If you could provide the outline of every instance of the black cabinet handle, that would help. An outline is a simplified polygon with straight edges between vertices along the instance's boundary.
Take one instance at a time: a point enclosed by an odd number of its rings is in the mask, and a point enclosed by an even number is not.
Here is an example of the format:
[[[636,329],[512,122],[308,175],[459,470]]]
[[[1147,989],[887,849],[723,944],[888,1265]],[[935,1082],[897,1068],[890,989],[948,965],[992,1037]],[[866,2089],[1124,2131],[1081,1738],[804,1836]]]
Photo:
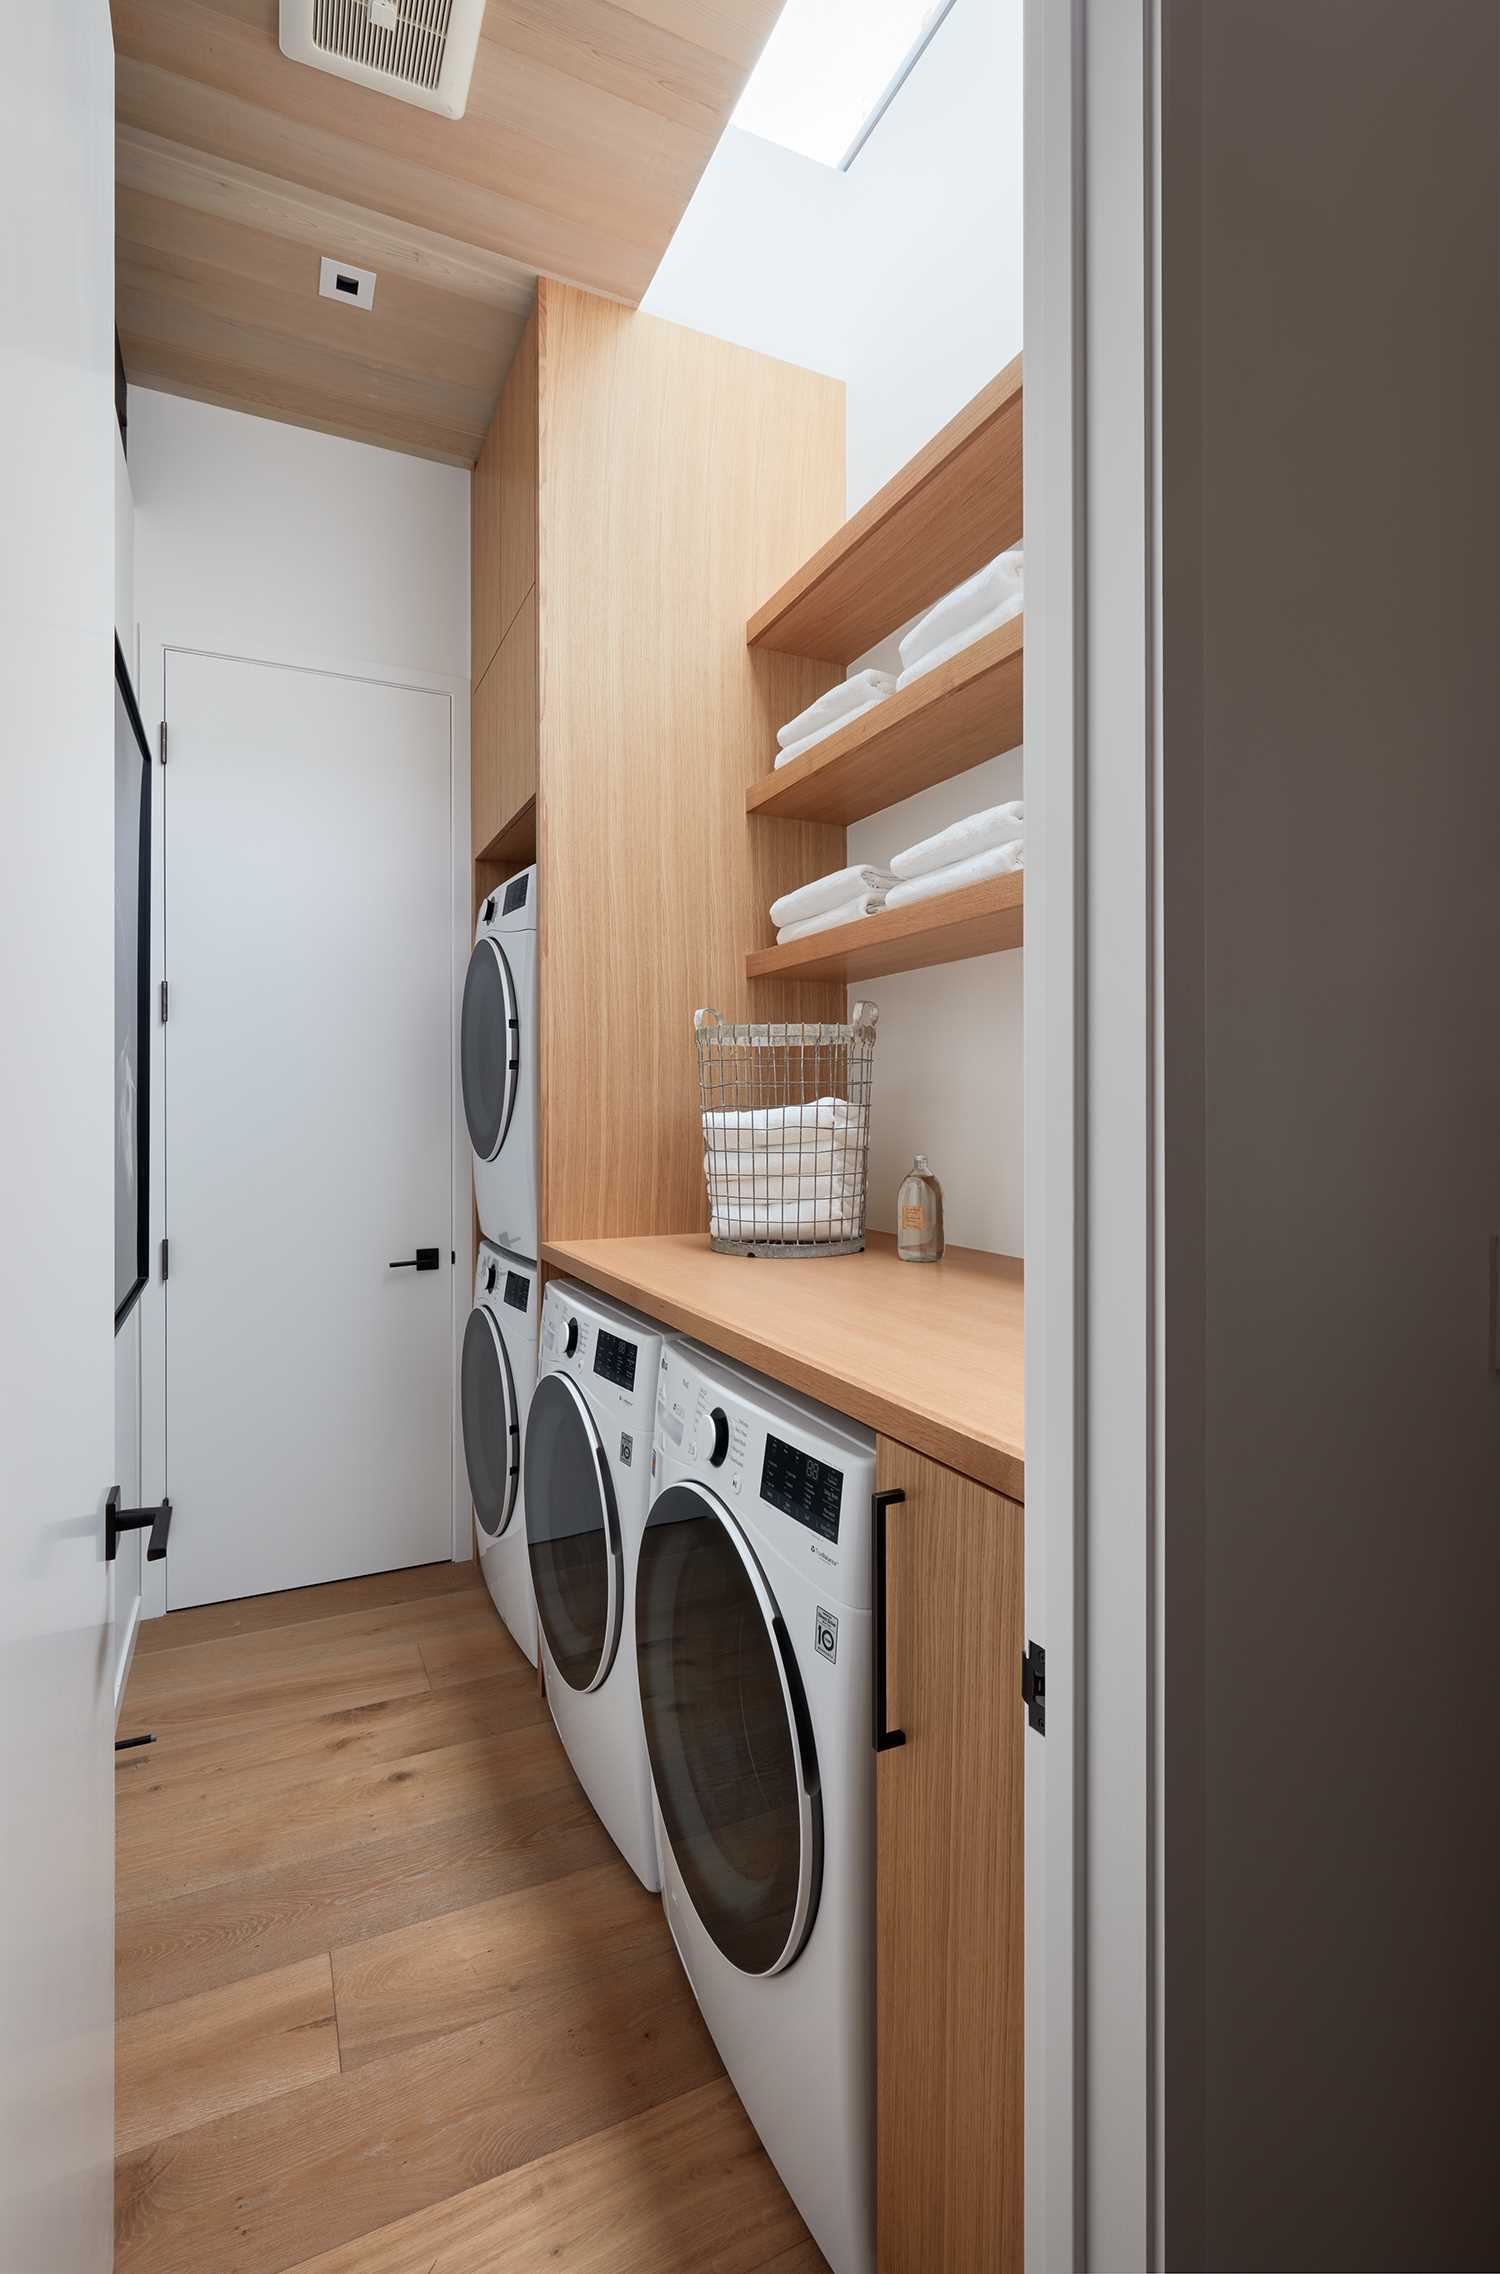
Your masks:
[[[394,1261],[389,1264],[388,1269],[412,1268],[418,1271],[436,1271],[440,1264],[440,1251],[436,1246],[419,1248],[413,1257]]]
[[[906,1496],[901,1488],[875,1493],[872,1502],[874,1525],[874,1631],[873,1742],[877,1754],[906,1744],[906,1732],[887,1728],[886,1575],[886,1517],[889,1506],[905,1502]]]
[[[126,1532],[149,1528],[146,1556],[149,1561],[163,1560],[166,1554],[173,1513],[172,1501],[166,1497],[158,1507],[125,1509],[120,1506],[120,1488],[115,1484],[108,1490],[106,1503],[105,1556],[110,1563],[116,1559],[120,1535]]]

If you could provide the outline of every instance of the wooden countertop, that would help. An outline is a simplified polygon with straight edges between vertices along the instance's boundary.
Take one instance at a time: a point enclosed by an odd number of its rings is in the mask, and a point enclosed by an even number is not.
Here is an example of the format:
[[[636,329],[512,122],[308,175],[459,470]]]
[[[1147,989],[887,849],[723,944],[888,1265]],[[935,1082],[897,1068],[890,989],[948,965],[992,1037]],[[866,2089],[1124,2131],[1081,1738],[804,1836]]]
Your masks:
[[[1017,1500],[1024,1499],[1023,1265],[1016,1259],[951,1247],[937,1266],[903,1265],[888,1235],[873,1234],[863,1255],[782,1261],[715,1255],[705,1234],[543,1243],[545,1263]]]

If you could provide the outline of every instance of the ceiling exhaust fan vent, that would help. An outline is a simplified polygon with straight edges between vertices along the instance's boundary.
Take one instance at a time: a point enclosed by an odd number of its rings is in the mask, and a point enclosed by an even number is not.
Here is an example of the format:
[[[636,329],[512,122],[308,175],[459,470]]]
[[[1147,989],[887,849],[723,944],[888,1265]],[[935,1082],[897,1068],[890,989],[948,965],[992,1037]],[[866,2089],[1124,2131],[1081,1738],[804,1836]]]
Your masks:
[[[280,0],[280,47],[287,57],[453,119],[463,116],[472,75],[485,0]]]

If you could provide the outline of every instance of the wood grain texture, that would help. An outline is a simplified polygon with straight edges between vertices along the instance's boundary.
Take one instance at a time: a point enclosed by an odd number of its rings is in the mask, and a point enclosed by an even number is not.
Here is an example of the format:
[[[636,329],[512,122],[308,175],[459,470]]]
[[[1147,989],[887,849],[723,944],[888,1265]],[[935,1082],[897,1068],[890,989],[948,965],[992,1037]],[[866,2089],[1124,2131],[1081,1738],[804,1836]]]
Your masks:
[[[773,831],[749,824],[743,801],[780,724],[831,683],[827,667],[791,657],[749,655],[737,629],[752,598],[837,520],[843,479],[843,392],[841,384],[545,281],[540,292],[540,521],[541,771],[540,792],[543,1239],[689,1230],[706,1222],[692,1018],[706,1004],[731,1017],[842,1019],[843,991],[827,981],[748,988],[742,958],[776,895],[844,860],[842,829],[801,821]]]
[[[792,942],[752,950],[746,957],[747,976],[758,983],[796,978],[834,979],[842,984],[964,960],[1021,947],[1024,939],[1024,874],[1016,872],[891,909]]]
[[[750,616],[747,634],[750,644],[847,664],[887,637],[1010,545],[1022,540],[1022,361],[1018,356]]]
[[[877,2187],[881,2274],[1019,2274],[1023,2264],[1023,1716],[1020,1691],[1024,1510],[884,1438],[877,1451],[878,1488],[907,1494],[888,1517],[887,1663],[890,1724],[906,1730],[906,1745],[880,1756],[877,1767]]]
[[[471,673],[477,692],[524,597],[534,587],[536,575],[537,449],[537,323],[533,306],[500,395],[499,405],[476,462],[471,497]]]
[[[466,116],[453,122],[284,58],[277,42],[277,0],[113,0],[121,190],[161,201],[189,237],[200,223],[239,231],[245,255],[183,282],[194,287],[175,330],[164,321],[165,300],[122,288],[121,334],[131,341],[131,379],[234,401],[268,415],[336,428],[341,409],[329,368],[310,353],[323,311],[358,317],[316,300],[318,256],[325,252],[379,271],[374,325],[386,286],[413,285],[440,298],[432,346],[461,328],[460,303],[489,307],[500,368],[463,428],[438,370],[382,422],[380,407],[352,390],[344,432],[469,463],[479,450],[536,274],[560,275],[633,304],[652,277],[778,12],[775,0],[718,0],[705,10],[634,0],[488,0]],[[274,325],[253,288],[255,260],[285,255],[310,277],[311,301],[299,291]],[[124,223],[122,272],[137,242]],[[424,416],[421,387],[431,388],[431,416]],[[168,220],[157,252],[173,249]]]
[[[848,825],[1016,747],[1023,738],[1023,621],[1018,616],[793,761],[760,778],[747,792],[747,811],[767,817],[817,819]]]
[[[361,1578],[184,1609],[142,1622],[136,1646],[136,1658],[185,1645],[355,1614],[362,1610],[483,1588],[477,1558],[461,1562],[446,1562],[368,1575]]]
[[[124,2274],[277,2274],[297,2264],[471,2274],[480,2266],[561,2260],[585,2268],[820,2271],[801,2225],[723,2078],[654,1900],[641,1889],[582,1796],[518,1651],[489,1679],[287,1720],[288,1672],[317,1662],[329,1684],[365,1679],[368,1653],[396,1632],[437,1665],[465,1661],[484,1638],[475,1613],[504,1635],[482,1589],[441,1589],[419,1571],[406,1598],[366,1581],[243,1604],[226,1634],[227,1606],[182,1615],[181,1639],[156,1648],[130,1678],[171,1679],[175,1704],[201,1691],[215,1717],[119,1764],[119,1822],[128,1886],[150,1890],[118,1913],[121,2114],[115,2266]],[[254,1861],[246,1836],[281,1858],[173,1896],[168,1888],[214,1860]],[[440,1814],[412,1801],[409,1769],[424,1759],[446,1789]],[[242,1704],[237,1727],[217,1718],[229,1696]]]
[[[474,690],[471,771],[472,843],[485,848],[509,830],[526,807],[534,805],[538,795],[538,649],[536,592],[527,592],[483,679]]]
[[[713,1254],[706,1235],[546,1243],[543,1261],[557,1272],[585,1281],[661,1321],[940,1460],[965,1475],[1024,1500],[1024,1270],[1019,1260],[951,1247],[939,1264],[916,1267],[901,1263],[889,1236],[871,1233],[863,1255],[768,1262]]]
[[[624,2123],[341,2249],[289,2269],[289,2274],[517,2274],[548,2262],[580,2274],[826,2274],[825,2262],[807,2238],[730,2088],[722,2078]]]
[[[324,1956],[120,2020],[116,2038],[116,2149],[118,2154],[339,2072],[340,2052],[330,1960]]]

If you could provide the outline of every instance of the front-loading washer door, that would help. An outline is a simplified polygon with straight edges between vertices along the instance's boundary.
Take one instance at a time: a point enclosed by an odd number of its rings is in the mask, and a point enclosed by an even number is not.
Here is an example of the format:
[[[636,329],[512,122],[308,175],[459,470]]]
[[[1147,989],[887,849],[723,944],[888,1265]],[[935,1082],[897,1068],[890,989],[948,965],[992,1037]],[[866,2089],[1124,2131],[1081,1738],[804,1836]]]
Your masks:
[[[585,1397],[569,1374],[552,1373],[539,1380],[526,1420],[524,1480],[528,1550],[538,1616],[556,1669],[571,1688],[584,1693],[599,1688],[610,1671],[618,1646],[625,1594],[622,1540],[611,1474],[600,1436]]]
[[[521,1044],[518,1003],[513,976],[502,946],[494,937],[484,937],[475,945],[466,976],[461,1013],[460,1053],[461,1083],[465,1114],[473,1149],[482,1160],[493,1160],[503,1147],[514,1111],[520,1074]]]
[[[704,1488],[692,1483],[668,1487],[652,1505],[641,1546],[634,1597],[640,1698],[656,1796],[672,1853],[698,1918],[726,1958],[747,1975],[773,1975],[793,1963],[811,1930],[822,1880],[822,1810],[816,1756],[806,1699],[789,1636],[753,1547],[728,1509]]]
[[[508,1528],[516,1503],[520,1478],[520,1422],[513,1375],[497,1319],[483,1302],[473,1309],[466,1327],[461,1358],[461,1412],[465,1458],[477,1522],[487,1538],[498,1539]]]

